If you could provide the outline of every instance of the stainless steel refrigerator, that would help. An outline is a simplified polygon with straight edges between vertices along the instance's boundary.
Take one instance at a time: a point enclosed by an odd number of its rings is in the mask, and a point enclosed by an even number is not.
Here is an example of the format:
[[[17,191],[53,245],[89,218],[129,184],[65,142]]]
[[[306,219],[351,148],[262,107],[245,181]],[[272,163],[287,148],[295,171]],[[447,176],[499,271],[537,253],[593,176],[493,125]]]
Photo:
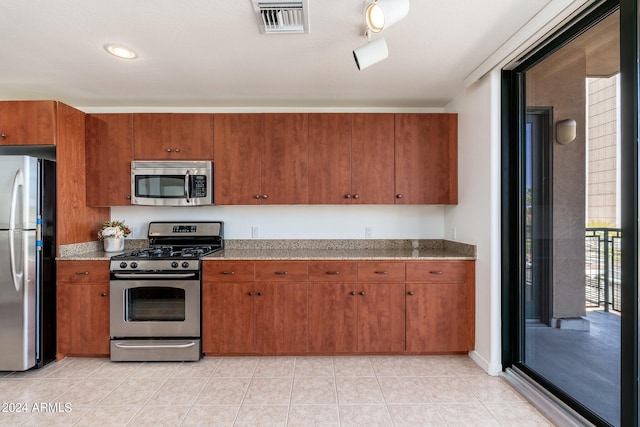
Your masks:
[[[41,367],[55,358],[56,345],[55,326],[55,162],[28,156],[2,155],[0,159],[0,371],[23,371],[35,367]]]

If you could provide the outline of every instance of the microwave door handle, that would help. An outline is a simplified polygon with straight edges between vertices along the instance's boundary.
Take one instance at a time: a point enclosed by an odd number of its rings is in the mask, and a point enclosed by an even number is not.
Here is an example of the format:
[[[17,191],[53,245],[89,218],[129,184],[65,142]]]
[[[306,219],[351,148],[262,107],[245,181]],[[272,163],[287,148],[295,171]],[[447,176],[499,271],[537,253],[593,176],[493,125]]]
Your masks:
[[[185,174],[185,180],[184,187],[186,198],[187,203],[190,203],[191,195],[190,175],[190,171],[188,169]]]

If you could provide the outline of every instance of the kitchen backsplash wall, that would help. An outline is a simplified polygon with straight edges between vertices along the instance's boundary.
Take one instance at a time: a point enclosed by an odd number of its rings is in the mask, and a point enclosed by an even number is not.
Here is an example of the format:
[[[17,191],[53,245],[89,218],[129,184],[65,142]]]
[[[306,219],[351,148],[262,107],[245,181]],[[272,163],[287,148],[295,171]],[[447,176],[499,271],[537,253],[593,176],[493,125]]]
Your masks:
[[[216,206],[194,207],[111,207],[111,218],[124,220],[133,229],[132,238],[146,237],[149,221],[191,221],[222,220],[225,224],[225,239],[348,239],[445,239],[444,224],[444,207],[429,205],[400,205],[396,206],[362,205],[339,206],[311,205],[303,206]]]

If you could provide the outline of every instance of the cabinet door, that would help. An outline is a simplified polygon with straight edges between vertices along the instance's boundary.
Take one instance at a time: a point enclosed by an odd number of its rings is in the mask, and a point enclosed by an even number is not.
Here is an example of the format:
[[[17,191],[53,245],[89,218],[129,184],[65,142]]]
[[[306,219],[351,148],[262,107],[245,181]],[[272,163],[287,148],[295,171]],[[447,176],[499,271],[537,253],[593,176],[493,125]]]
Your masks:
[[[58,246],[84,242],[95,241],[96,233],[100,226],[109,216],[109,208],[105,207],[96,208],[88,206],[86,198],[87,182],[86,170],[85,123],[85,113],[58,102],[57,109],[56,182],[57,191],[56,196],[56,242]]]
[[[0,104],[0,145],[56,145],[56,140],[55,124],[56,116],[56,101],[2,101]]]
[[[129,206],[131,198],[131,162],[133,158],[133,120],[131,114],[94,114],[86,116],[86,165],[87,187],[87,205],[92,206]]]
[[[405,306],[404,283],[372,283],[370,284],[359,284],[358,297],[358,351],[368,353],[403,352],[405,347]]]
[[[260,114],[215,114],[214,119],[214,201],[216,205],[243,205],[260,204],[262,197],[260,182],[261,172],[261,155],[264,132],[264,116]]]
[[[326,354],[343,353],[357,352],[357,288],[356,284],[313,283],[309,285],[309,352]]]
[[[203,352],[212,354],[223,353],[253,353],[254,347],[253,283],[219,283],[205,282],[203,286],[202,299],[202,321],[203,325],[202,338]]]
[[[256,343],[256,350],[258,354],[302,354],[308,352],[308,283],[296,283],[286,282],[278,283],[262,282],[256,284],[254,296]]]
[[[109,311],[109,284],[87,284],[59,283],[57,293],[57,319],[58,353],[63,355],[76,356],[105,356],[110,354]]]
[[[140,113],[134,115],[134,159],[139,160],[213,160],[213,114],[198,114]]]
[[[261,183],[263,199],[262,204],[308,204],[308,114],[265,114],[264,141],[262,156],[262,168]]]
[[[351,179],[352,203],[371,204],[394,204],[394,114],[353,114],[352,119],[353,127],[351,145]]]
[[[469,318],[466,287],[466,283],[407,283],[406,288],[406,351],[419,353],[432,352],[458,352],[472,350],[469,338],[474,332],[469,330],[472,323]]]
[[[351,114],[309,114],[309,204],[342,204],[351,203],[352,199],[351,188]]]
[[[396,204],[457,204],[457,114],[395,114],[395,182]]]

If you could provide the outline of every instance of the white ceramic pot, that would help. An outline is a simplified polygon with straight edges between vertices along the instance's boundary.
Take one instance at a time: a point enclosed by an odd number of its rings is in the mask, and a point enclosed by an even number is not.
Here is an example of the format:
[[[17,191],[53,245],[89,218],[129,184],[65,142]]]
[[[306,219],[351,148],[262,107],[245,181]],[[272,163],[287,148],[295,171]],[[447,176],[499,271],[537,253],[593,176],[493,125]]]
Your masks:
[[[103,239],[104,249],[105,252],[118,252],[124,250],[124,237],[117,238],[115,237],[107,237]]]

